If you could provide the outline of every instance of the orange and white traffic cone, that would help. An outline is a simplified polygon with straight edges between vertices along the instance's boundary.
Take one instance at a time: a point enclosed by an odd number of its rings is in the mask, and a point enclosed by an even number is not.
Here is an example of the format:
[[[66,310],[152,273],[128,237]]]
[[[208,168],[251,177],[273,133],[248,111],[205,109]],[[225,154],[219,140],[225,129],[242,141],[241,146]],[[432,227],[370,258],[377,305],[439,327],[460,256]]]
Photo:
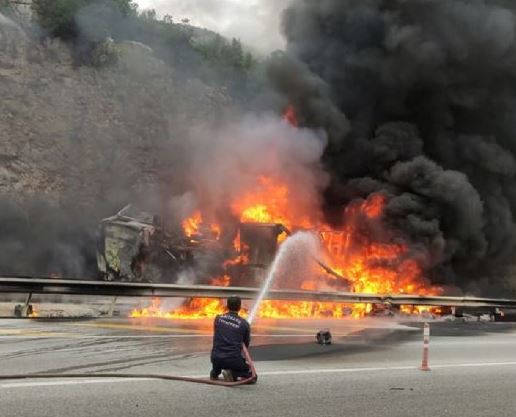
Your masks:
[[[430,327],[428,323],[425,323],[424,326],[423,337],[424,335],[423,342],[423,351],[422,364],[420,369],[423,371],[430,371],[430,368],[428,363],[429,349],[430,331]]]

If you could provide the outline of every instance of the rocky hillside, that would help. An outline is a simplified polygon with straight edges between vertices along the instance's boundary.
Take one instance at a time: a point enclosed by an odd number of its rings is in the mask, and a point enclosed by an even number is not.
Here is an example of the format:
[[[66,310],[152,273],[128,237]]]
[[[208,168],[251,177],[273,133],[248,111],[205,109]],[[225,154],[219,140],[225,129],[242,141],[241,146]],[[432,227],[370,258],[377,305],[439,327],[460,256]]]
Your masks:
[[[188,130],[192,124],[216,118],[232,103],[223,90],[207,86],[198,80],[175,76],[174,68],[158,59],[148,46],[134,42],[106,42],[98,52],[98,59],[110,62],[97,66],[75,66],[68,47],[57,41],[41,42],[32,38],[11,20],[0,14],[0,209],[0,248],[0,273],[33,273],[38,270],[37,262],[29,268],[13,264],[12,258],[24,253],[27,240],[35,238],[29,233],[16,233],[20,227],[26,232],[37,229],[49,239],[48,250],[59,252],[63,226],[68,236],[73,234],[74,225],[49,220],[63,215],[70,222],[92,225],[101,217],[129,201],[148,195],[147,191],[172,180],[174,167],[185,162],[181,148],[188,139]],[[42,222],[40,211],[50,210],[54,213]],[[77,273],[82,267],[65,268],[65,273]],[[53,257],[62,258],[60,254],[51,253]],[[67,240],[66,251],[71,251]]]

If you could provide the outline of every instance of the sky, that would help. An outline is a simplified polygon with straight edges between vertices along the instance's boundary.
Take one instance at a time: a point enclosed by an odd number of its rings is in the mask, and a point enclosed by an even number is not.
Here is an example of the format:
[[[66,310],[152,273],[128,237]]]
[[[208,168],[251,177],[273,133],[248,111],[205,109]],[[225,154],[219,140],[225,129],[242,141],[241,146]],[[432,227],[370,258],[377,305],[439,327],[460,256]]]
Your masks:
[[[281,12],[292,0],[136,0],[141,9],[155,9],[160,16],[168,14],[172,16],[174,21],[179,21],[185,18],[189,19],[191,24],[213,30],[225,36],[238,38],[245,44],[265,54],[284,47],[284,41],[280,31]]]

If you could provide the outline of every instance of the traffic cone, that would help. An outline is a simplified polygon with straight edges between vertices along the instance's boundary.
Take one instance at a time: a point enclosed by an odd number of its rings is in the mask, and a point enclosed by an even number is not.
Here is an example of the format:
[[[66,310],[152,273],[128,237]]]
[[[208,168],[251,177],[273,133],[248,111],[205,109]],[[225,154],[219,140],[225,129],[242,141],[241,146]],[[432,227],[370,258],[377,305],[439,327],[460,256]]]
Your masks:
[[[429,363],[429,349],[430,331],[430,327],[428,323],[424,323],[423,336],[424,336],[423,341],[423,353],[422,362],[420,370],[425,371],[430,371]]]

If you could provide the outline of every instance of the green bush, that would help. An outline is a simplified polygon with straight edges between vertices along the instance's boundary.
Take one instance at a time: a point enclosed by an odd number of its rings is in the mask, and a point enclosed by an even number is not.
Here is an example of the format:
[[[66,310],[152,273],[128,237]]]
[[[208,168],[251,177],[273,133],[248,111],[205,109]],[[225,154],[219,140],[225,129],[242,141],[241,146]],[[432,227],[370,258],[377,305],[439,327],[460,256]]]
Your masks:
[[[78,12],[88,6],[98,5],[100,7],[119,13],[123,16],[127,16],[136,12],[136,5],[130,0],[33,0],[32,8],[38,23],[42,28],[52,36],[59,37],[66,40],[73,40],[79,36],[79,30],[76,19]]]
[[[195,46],[195,47],[202,55],[202,56],[212,64],[216,66],[227,66],[237,68],[243,70],[248,70],[255,64],[255,60],[249,52],[244,52],[241,42],[237,39],[233,38],[231,42],[229,42],[220,35],[216,35],[212,40]]]
[[[12,14],[13,10],[12,3],[8,0],[0,0],[0,13],[2,13],[8,15]]]
[[[190,77],[198,77],[207,83],[224,86],[233,92],[244,95],[246,89],[257,82],[256,70],[257,62],[250,52],[245,51],[240,41],[236,38],[230,41],[215,33],[190,26],[187,20],[177,23],[168,15],[161,18],[152,10],[139,12],[135,3],[130,0],[33,0],[34,17],[46,36],[61,38],[70,44],[77,64],[96,66],[110,65],[117,61],[117,53],[111,53],[113,48],[109,43],[111,38],[115,43],[126,40],[142,42],[152,48],[156,55],[171,66],[179,74],[186,74]]]

